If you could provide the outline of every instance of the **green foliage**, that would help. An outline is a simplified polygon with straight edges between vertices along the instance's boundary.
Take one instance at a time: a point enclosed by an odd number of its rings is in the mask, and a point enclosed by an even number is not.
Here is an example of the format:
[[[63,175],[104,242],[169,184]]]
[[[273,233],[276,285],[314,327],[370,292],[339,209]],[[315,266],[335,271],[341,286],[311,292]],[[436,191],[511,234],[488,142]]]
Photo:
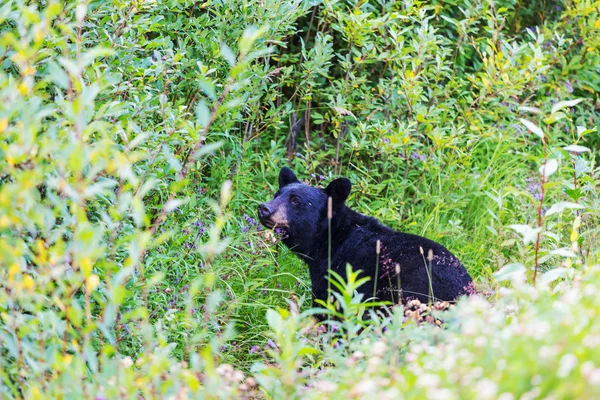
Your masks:
[[[315,364],[311,356],[279,353],[273,358],[283,365],[292,361],[304,367],[295,371],[295,380],[290,381],[284,398],[363,398],[369,396],[385,398],[501,399],[528,398],[594,398],[600,394],[600,368],[598,364],[600,332],[599,316],[600,300],[597,291],[600,269],[596,266],[583,272],[570,270],[562,283],[554,288],[550,285],[557,277],[547,273],[542,282],[535,287],[525,283],[523,274],[513,277],[514,289],[503,291],[501,298],[493,305],[481,297],[460,301],[457,306],[444,313],[445,327],[441,329],[433,325],[416,325],[413,320],[404,320],[401,308],[388,318],[374,320],[371,329],[350,340],[333,331],[316,336],[307,329],[298,329],[296,344],[312,345],[313,351],[318,350],[324,364]],[[260,383],[268,377],[271,382],[286,382],[283,371],[257,364],[253,370]],[[302,325],[302,316],[291,314],[286,318],[290,331]]]
[[[461,0],[445,2],[263,0],[259,1],[38,1],[10,0],[0,4],[0,278],[0,394],[2,398],[83,397],[237,397],[241,396],[294,397],[332,394],[359,396],[364,387],[423,398],[444,385],[457,397],[476,397],[470,376],[496,383],[496,393],[544,395],[555,389],[558,396],[581,397],[597,380],[596,354],[572,347],[598,335],[595,312],[598,296],[591,294],[599,256],[598,115],[600,26],[598,4],[589,1],[516,3]],[[462,259],[485,292],[503,293],[508,282],[537,281],[537,286],[513,291],[492,307],[480,299],[466,300],[447,319],[448,330],[407,326],[400,311],[369,324],[361,319],[368,307],[353,293],[360,281],[333,281],[341,292],[324,310],[339,320],[303,330],[312,311],[301,300],[311,292],[306,267],[252,219],[257,205],[273,194],[278,169],[286,163],[314,185],[342,173],[354,182],[350,205],[394,227],[440,240]],[[394,385],[380,381],[397,367],[404,377]],[[534,324],[548,328],[543,338],[527,336]],[[536,370],[535,359],[542,353],[555,357]],[[444,368],[450,362],[460,366],[458,379]],[[552,387],[557,370],[565,384]],[[507,378],[514,367],[522,381]],[[519,305],[508,317],[503,309]],[[464,359],[451,358],[465,348]]]

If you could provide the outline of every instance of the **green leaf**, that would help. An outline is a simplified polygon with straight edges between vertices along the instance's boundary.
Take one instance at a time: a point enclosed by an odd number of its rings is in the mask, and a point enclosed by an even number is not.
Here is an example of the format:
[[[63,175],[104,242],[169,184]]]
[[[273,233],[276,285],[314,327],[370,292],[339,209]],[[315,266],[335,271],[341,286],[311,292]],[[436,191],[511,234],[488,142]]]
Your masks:
[[[511,280],[515,277],[524,273],[526,270],[525,266],[519,263],[512,263],[503,267],[498,271],[493,274],[493,276],[497,282],[503,282],[501,281]]]
[[[210,111],[204,100],[200,100],[197,105],[196,110],[196,118],[197,122],[200,126],[205,127],[208,125],[210,119],[210,115],[211,115]]]
[[[236,63],[236,59],[235,55],[231,49],[223,42],[221,44],[221,54],[231,67],[233,67]]]
[[[172,199],[174,200],[169,200],[164,206],[164,211],[168,213],[174,210],[181,205],[186,203],[186,200],[182,199]]]
[[[566,209],[581,209],[585,208],[581,205],[576,203],[569,202],[565,202],[563,201],[552,205],[549,210],[545,213],[546,217],[563,211]]]
[[[559,112],[551,114],[549,117],[544,119],[544,122],[549,125],[553,124],[567,117],[567,115],[563,112],[559,111]]]
[[[544,132],[537,125],[530,121],[525,119],[520,118],[519,121],[533,133],[542,139],[544,139]]]
[[[216,100],[216,98],[217,98],[214,84],[209,80],[203,77],[199,78],[198,79],[198,83],[203,92],[212,100]]]
[[[566,277],[567,269],[563,267],[557,267],[559,268],[554,268],[545,273],[541,276],[541,281],[548,284],[549,283],[553,282],[558,279],[560,279]]]
[[[173,169],[173,170],[177,172],[181,171],[182,167],[181,163],[176,157],[168,146],[166,144],[162,146],[163,153],[169,164]]]
[[[596,130],[595,126],[593,129],[586,129],[586,128],[582,126],[578,126],[576,127],[577,131],[577,135],[579,139],[580,138],[589,133],[595,132]]]
[[[83,69],[93,62],[96,58],[103,57],[108,57],[114,54],[114,52],[111,48],[103,47],[95,47],[85,53],[81,57],[80,62]]]
[[[216,150],[222,146],[224,142],[222,141],[219,141],[215,142],[203,145],[194,155],[194,158],[197,159],[205,155],[213,153]]]
[[[547,178],[556,172],[558,168],[558,161],[555,159],[551,159],[547,161],[545,165],[543,165],[539,168],[539,172],[545,176],[545,178]]]
[[[519,107],[519,110],[527,112],[529,112],[540,115],[543,115],[543,113],[539,108],[527,106],[523,106]]]
[[[268,309],[266,313],[266,316],[267,322],[270,328],[276,333],[281,332],[281,331],[283,327],[283,320],[280,314],[276,311],[272,309]]]
[[[565,108],[569,108],[573,107],[578,104],[584,99],[581,98],[567,101],[561,101],[557,103],[552,107],[551,114],[555,114],[556,112],[561,110]]]
[[[67,310],[67,315],[69,319],[69,321],[73,323],[74,326],[78,328],[82,326],[81,325],[83,317],[83,311],[78,301],[77,300],[73,300],[70,307]]]
[[[573,258],[578,256],[568,248],[563,248],[561,249],[557,249],[550,252],[550,254],[557,255],[564,257],[568,257]]]
[[[583,195],[583,193],[581,189],[580,188],[577,188],[573,189],[565,189],[564,191],[570,199],[576,201],[582,197]]]
[[[54,83],[58,86],[63,89],[68,89],[69,85],[69,78],[67,74],[60,65],[54,61],[50,61],[48,64],[48,74],[53,83]]]
[[[563,150],[571,152],[580,153],[586,152],[590,152],[590,149],[584,146],[578,145],[571,145],[564,147]]]
[[[215,290],[208,295],[206,302],[206,306],[209,313],[214,313],[217,311],[218,305],[222,302],[223,298],[222,292],[219,290]]]
[[[254,26],[248,26],[243,33],[238,43],[240,54],[246,54],[250,51],[253,44],[258,38],[262,34],[263,30],[259,30]]]
[[[542,230],[539,228],[531,228],[530,226],[521,224],[514,224],[508,226],[514,230],[522,236],[523,241],[525,245],[531,243],[537,239],[537,234]]]

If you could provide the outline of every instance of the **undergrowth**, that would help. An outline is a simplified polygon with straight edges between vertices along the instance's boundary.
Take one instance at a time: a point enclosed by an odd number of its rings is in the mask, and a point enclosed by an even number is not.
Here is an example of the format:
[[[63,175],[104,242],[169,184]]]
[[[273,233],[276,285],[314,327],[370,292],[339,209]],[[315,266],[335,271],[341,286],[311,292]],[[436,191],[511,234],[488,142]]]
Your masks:
[[[430,1],[204,1],[39,1],[11,0],[0,3],[0,388],[2,398],[274,397],[363,397],[373,392],[384,397],[447,398],[582,398],[598,391],[598,314],[599,213],[598,118],[600,22],[597,2]],[[341,321],[312,326],[308,272],[298,258],[278,243],[277,234],[261,228],[255,218],[257,206],[275,193],[277,172],[287,164],[309,183],[325,185],[334,177],[347,176],[354,184],[348,205],[399,230],[424,235],[443,244],[463,261],[484,297],[465,299],[442,317],[445,327],[412,324],[400,306],[390,316],[361,320],[366,306],[353,297],[352,281],[347,285]]]

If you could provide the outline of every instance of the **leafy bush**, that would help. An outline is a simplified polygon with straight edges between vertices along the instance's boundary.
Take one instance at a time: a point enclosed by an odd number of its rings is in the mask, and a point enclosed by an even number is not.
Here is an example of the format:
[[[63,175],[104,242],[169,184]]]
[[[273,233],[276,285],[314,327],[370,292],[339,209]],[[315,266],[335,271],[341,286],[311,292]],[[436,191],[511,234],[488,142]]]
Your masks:
[[[516,5],[506,1],[404,2],[365,1],[335,2],[305,1],[104,1],[74,2],[13,0],[0,5],[0,315],[0,393],[7,398],[65,397],[274,396],[360,395],[360,390],[400,390],[403,395],[460,396],[515,394],[573,396],[592,392],[598,374],[593,351],[576,350],[586,336],[591,344],[598,332],[592,291],[599,255],[598,82],[599,12],[589,1]],[[286,162],[313,184],[343,173],[353,181],[352,206],[397,228],[438,239],[460,256],[485,292],[502,293],[509,280],[546,281],[511,292],[492,306],[478,298],[463,301],[446,320],[447,330],[406,325],[401,310],[389,321],[361,322],[363,306],[352,302],[352,290],[348,288],[340,331],[306,336],[303,328],[310,313],[301,300],[310,292],[306,268],[253,220],[256,205],[272,195],[278,169]],[[446,369],[457,349],[465,351],[457,377]],[[548,328],[543,339],[527,335],[534,322]],[[540,369],[526,363],[542,353],[551,358]],[[395,383],[381,381],[393,375],[394,366],[405,378]],[[504,306],[520,305],[507,319]],[[497,383],[474,387],[469,379]],[[564,338],[565,326],[576,327]],[[556,385],[555,371],[564,382]]]

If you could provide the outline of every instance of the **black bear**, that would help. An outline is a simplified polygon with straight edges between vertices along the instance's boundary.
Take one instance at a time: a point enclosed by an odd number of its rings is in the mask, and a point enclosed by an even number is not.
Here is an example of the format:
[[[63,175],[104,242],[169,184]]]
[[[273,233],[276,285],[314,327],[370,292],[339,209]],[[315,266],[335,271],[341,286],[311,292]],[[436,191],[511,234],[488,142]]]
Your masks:
[[[258,215],[262,224],[269,228],[282,228],[285,232],[282,242],[308,264],[312,283],[313,303],[317,298],[326,302],[328,287],[328,266],[329,218],[331,218],[331,269],[346,279],[347,262],[356,270],[362,270],[364,276],[370,277],[369,281],[358,289],[365,299],[372,298],[374,292],[377,300],[396,303],[410,299],[418,299],[423,302],[431,300],[453,301],[463,294],[470,294],[473,289],[472,279],[460,261],[442,245],[423,237],[396,231],[383,225],[377,220],[354,211],[344,204],[351,191],[351,181],[346,178],[335,179],[324,189],[302,184],[290,168],[283,167],[279,175],[279,189],[272,200],[259,206]],[[331,197],[331,207],[327,204]]]

